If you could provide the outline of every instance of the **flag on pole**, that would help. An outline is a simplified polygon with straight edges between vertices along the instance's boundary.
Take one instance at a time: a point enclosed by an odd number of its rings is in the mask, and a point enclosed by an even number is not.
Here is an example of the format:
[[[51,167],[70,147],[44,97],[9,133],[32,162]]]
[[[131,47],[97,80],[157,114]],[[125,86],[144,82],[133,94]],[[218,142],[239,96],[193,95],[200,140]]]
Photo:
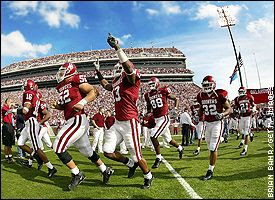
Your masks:
[[[238,66],[236,63],[234,70],[232,74],[229,78],[230,78],[230,85],[238,76],[237,71],[238,73]],[[240,67],[243,66],[243,60],[242,60],[240,52],[239,53],[238,58]]]

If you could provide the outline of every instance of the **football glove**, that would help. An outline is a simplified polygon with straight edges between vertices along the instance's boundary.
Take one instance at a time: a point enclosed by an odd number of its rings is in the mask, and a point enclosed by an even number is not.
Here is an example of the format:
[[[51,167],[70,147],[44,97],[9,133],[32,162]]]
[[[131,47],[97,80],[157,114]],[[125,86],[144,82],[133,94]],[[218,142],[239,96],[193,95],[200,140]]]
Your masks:
[[[107,39],[108,44],[113,48],[119,47],[118,46],[118,41],[119,40],[115,39],[116,38],[112,36],[110,32],[109,35]]]
[[[222,120],[224,116],[224,114],[222,113],[217,113],[215,116],[217,120]]]
[[[93,62],[93,64],[95,67],[95,69],[99,71],[100,67],[99,61],[99,57],[98,59],[97,57],[95,62]]]

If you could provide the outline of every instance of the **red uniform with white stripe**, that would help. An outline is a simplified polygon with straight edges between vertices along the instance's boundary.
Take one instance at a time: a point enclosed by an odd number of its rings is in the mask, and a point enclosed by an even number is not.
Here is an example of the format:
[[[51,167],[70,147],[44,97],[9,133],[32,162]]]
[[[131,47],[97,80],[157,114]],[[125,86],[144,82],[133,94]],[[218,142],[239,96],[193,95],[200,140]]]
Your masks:
[[[42,144],[40,138],[39,140],[39,135],[40,127],[38,121],[37,122],[38,111],[40,104],[40,100],[37,95],[37,91],[27,90],[23,92],[23,100],[22,104],[23,106],[26,104],[30,104],[30,107],[28,113],[24,115],[25,123],[25,127],[24,127],[18,140],[18,145],[21,146],[25,144],[29,139],[31,143],[31,147],[36,151],[40,149]]]
[[[112,81],[113,92],[115,103],[115,117],[116,119],[114,125],[110,129],[105,131],[104,140],[103,151],[107,153],[113,153],[118,145],[124,140],[125,144],[131,155],[131,158],[136,162],[142,159],[142,156],[140,146],[140,138],[141,128],[139,122],[138,113],[137,102],[139,95],[139,91],[141,82],[139,70],[135,69],[133,64],[128,62],[132,67],[136,76],[135,84],[131,84],[128,80],[126,72],[123,71],[121,75]]]
[[[156,125],[155,126],[151,131],[151,137],[158,138],[161,134],[168,143],[172,140],[169,128],[170,124],[170,120],[168,114],[168,97],[171,92],[171,90],[167,87],[161,87],[163,88],[159,88],[156,90],[152,90],[149,92],[145,93],[144,97],[147,104],[147,108],[149,106],[153,111],[153,117],[154,115]]]
[[[249,134],[251,126],[252,107],[254,106],[254,99],[252,95],[248,94],[240,96],[239,96],[234,99],[235,107],[240,111],[239,128],[242,134],[247,135]]]
[[[204,118],[204,114],[199,115],[200,109],[200,104],[198,103],[193,104],[191,107],[190,107],[193,120],[193,122],[196,126],[196,130],[198,139],[201,139],[203,134],[204,134],[205,129]],[[197,121],[198,120],[200,121]]]
[[[223,120],[217,120],[216,118],[216,114],[218,113],[222,113],[223,111],[223,106],[227,100],[227,94],[228,94],[226,90],[218,89],[213,91],[210,95],[204,92],[200,92],[197,96],[197,100],[201,107],[202,111],[201,113],[204,113],[205,118],[205,139],[207,143],[208,147],[208,149],[212,151],[216,151],[220,142],[220,138],[222,134],[223,130]]]
[[[88,157],[92,155],[93,151],[89,141],[88,134],[89,123],[86,115],[83,110],[79,112],[75,111],[73,107],[76,104],[86,96],[78,87],[83,83],[87,83],[85,75],[75,74],[59,83],[59,84],[56,88],[59,94],[58,105],[64,108],[64,114],[66,121],[62,127],[59,131],[53,145],[53,148],[56,153],[62,153],[66,151],[68,147],[74,144],[84,156]]]

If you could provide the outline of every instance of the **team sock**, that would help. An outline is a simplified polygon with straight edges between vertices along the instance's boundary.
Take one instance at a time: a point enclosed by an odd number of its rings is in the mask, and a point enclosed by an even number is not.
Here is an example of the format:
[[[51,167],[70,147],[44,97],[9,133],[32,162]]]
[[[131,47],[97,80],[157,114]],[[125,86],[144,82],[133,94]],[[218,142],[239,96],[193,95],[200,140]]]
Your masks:
[[[244,148],[246,152],[248,148],[248,145],[247,146],[246,144]]]
[[[244,144],[244,139],[242,139],[241,142],[241,144]]]
[[[132,159],[128,159],[128,163],[127,161],[126,165],[131,168],[132,167],[134,166],[134,161]]]
[[[53,166],[50,161],[44,164],[50,169],[53,169]]]
[[[75,168],[71,169],[71,172],[75,175],[79,174],[80,171],[77,166]]]
[[[197,150],[200,151],[200,147],[197,147]]]
[[[33,159],[32,157],[28,159],[29,165],[32,165]]]
[[[215,166],[209,165],[209,170],[211,170],[213,172]]]
[[[178,151],[181,151],[183,148],[180,144],[178,148],[177,147]]]
[[[152,174],[150,170],[148,173],[144,174],[144,178],[147,179],[151,179],[152,178]]]
[[[160,158],[158,159],[162,160],[162,156],[163,155],[160,154],[156,155],[156,158]]]
[[[9,154],[8,157],[11,158],[12,158],[12,154]]]
[[[5,155],[6,160],[9,156],[10,155]]]
[[[102,164],[97,167],[99,168],[101,172],[104,172],[107,168],[105,164],[103,162]]]

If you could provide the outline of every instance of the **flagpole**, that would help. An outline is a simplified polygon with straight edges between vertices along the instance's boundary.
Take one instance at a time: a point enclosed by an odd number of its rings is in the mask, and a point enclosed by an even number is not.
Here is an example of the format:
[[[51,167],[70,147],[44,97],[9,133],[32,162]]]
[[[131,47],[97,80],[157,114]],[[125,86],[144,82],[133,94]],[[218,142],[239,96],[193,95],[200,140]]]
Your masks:
[[[226,24],[225,26],[227,27],[230,35],[234,51],[235,56],[237,63],[238,70],[239,72],[240,82],[242,87],[243,87],[243,83],[241,74],[239,62],[236,50],[235,44],[233,38],[232,32],[231,31],[230,26],[235,25],[233,24],[229,24],[229,22],[225,13],[224,9],[222,8],[221,8],[224,19],[225,17]],[[224,27],[223,25],[222,27]],[[219,10],[218,11],[219,13]]]
[[[245,66],[243,62],[243,59],[242,62],[243,63],[242,66],[244,67],[244,71],[246,84],[246,88],[248,88],[247,76]],[[239,54],[240,52],[241,50],[239,45],[239,47]],[[240,57],[241,57],[241,56],[240,55]]]
[[[261,82],[260,78],[259,71],[256,59],[255,53],[253,53],[256,66],[258,77],[260,88],[263,88],[261,86]]]

